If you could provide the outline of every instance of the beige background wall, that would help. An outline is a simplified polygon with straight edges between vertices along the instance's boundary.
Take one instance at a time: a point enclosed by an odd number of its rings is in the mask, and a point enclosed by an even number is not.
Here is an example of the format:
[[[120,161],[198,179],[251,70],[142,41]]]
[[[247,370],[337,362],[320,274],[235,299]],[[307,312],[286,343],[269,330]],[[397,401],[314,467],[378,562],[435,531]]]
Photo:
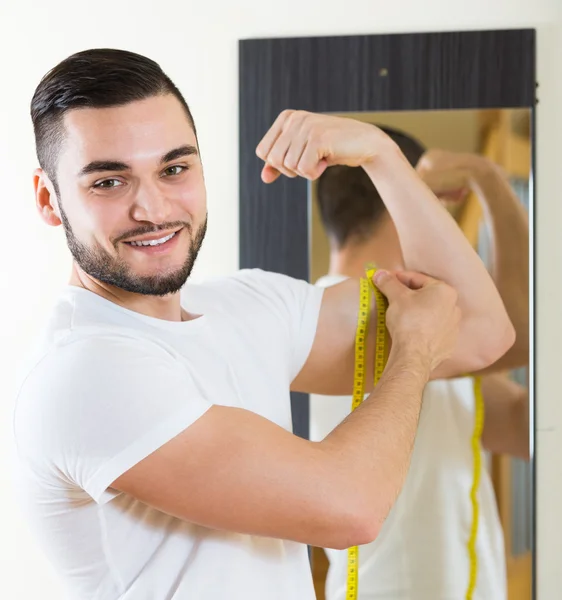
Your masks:
[[[559,600],[562,583],[562,510],[562,402],[559,395],[562,388],[562,258],[560,180],[562,125],[562,78],[559,71],[562,54],[562,5],[559,0],[448,0],[284,0],[280,2],[251,0],[203,2],[172,0],[162,5],[148,0],[103,0],[90,4],[59,0],[6,0],[0,3],[0,168],[3,254],[0,264],[0,498],[0,597],[12,600],[59,600],[63,593],[46,560],[33,542],[18,512],[9,479],[10,418],[14,388],[13,375],[30,340],[68,275],[69,263],[61,232],[42,226],[34,210],[30,173],[36,164],[28,114],[29,101],[38,79],[67,54],[89,47],[113,46],[145,53],[160,62],[188,98],[197,121],[209,193],[210,229],[205,250],[194,274],[196,278],[232,272],[238,266],[238,103],[237,40],[241,38],[536,27],[538,31],[538,73],[540,101],[538,127],[538,254],[539,302],[538,306],[539,462],[539,600]]]

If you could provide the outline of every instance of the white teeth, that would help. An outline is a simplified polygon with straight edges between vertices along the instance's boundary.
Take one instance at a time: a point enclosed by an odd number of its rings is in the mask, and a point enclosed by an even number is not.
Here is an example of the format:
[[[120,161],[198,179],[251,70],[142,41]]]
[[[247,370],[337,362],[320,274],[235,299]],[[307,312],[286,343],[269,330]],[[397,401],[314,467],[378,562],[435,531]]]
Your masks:
[[[153,246],[162,244],[166,242],[172,238],[175,234],[175,231],[174,233],[159,239],[147,241],[134,241],[130,242],[131,245],[136,246]]]

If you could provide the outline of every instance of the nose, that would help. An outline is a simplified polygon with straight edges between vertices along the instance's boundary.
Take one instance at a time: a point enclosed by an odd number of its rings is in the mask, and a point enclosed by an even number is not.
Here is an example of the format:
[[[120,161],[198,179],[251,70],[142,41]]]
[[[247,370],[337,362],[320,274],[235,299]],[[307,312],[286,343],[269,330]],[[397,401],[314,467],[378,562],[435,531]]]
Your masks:
[[[137,190],[132,208],[132,218],[138,221],[147,221],[156,224],[161,224],[170,220],[171,208],[171,202],[162,189],[156,183],[144,182],[138,186]]]

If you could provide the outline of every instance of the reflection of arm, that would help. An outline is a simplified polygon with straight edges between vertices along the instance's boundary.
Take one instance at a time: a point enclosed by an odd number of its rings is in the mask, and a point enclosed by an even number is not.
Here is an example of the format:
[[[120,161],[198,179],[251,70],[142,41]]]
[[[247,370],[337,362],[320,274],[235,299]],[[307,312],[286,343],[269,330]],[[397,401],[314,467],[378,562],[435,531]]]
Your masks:
[[[492,276],[516,331],[516,343],[491,367],[495,371],[515,368],[528,365],[529,357],[529,229],[527,212],[515,194],[506,178],[498,167],[489,161],[480,157],[474,157],[473,188],[492,227]]]
[[[473,187],[492,229],[492,253],[491,272],[516,331],[516,343],[491,367],[496,372],[482,377],[482,389],[485,406],[485,416],[482,442],[485,448],[494,453],[510,455],[527,460],[530,456],[529,437],[529,396],[527,388],[509,379],[508,374],[500,370],[527,366],[529,362],[529,230],[527,213],[502,171],[488,160],[477,158]]]
[[[530,456],[529,439],[529,396],[526,388],[513,381],[504,373],[496,373],[482,377],[482,389],[485,405],[485,416],[482,443],[487,450],[499,454],[508,454],[528,461]]]

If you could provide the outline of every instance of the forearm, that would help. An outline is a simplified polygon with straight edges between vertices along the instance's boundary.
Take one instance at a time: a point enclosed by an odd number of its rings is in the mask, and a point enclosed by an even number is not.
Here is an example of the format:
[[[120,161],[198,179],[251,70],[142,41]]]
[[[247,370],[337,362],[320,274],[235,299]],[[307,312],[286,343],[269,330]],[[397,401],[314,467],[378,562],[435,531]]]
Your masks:
[[[406,269],[423,272],[443,281],[455,288],[459,294],[459,306],[464,314],[489,314],[494,307],[499,313],[504,311],[496,289],[485,267],[456,223],[432,192],[421,180],[413,168],[401,157],[390,151],[364,168],[379,191],[397,229]]]
[[[491,273],[509,316],[516,331],[516,342],[504,358],[511,363],[504,366],[511,368],[527,365],[529,358],[529,228],[527,212],[506,179],[497,167],[488,161],[482,161],[481,168],[474,168],[473,187],[492,229],[492,254]]]
[[[506,454],[529,461],[530,451],[530,443],[529,394],[527,388],[509,379],[505,373],[495,373],[482,377],[482,390],[485,407],[484,412],[485,416],[482,437],[482,444],[488,451],[498,454]]]
[[[331,458],[334,471],[341,474],[340,489],[352,488],[363,514],[367,515],[375,530],[373,537],[375,537],[403,485],[409,464],[421,407],[423,390],[428,380],[430,368],[415,355],[394,346],[384,373],[375,389],[364,402],[320,443]]]
[[[463,353],[476,359],[483,353],[489,352],[488,358],[501,347],[501,352],[492,358],[496,360],[507,348],[505,341],[513,331],[500,296],[484,265],[456,223],[427,186],[397,150],[392,150],[382,154],[364,168],[379,191],[397,229],[406,268],[428,274],[449,284],[458,291],[458,303],[463,315],[459,342],[464,345]],[[483,357],[484,366],[490,363]]]

